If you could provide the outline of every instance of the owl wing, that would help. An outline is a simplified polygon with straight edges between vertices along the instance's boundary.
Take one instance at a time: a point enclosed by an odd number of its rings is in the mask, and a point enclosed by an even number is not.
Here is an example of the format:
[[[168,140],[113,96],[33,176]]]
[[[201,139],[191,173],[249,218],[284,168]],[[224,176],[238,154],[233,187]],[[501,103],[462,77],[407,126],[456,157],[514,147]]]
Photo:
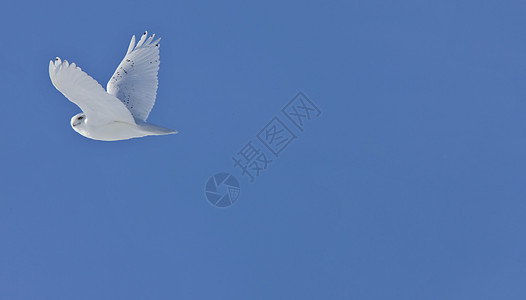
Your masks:
[[[141,37],[136,46],[135,43],[135,36],[133,36],[127,51],[126,55],[109,81],[107,85],[107,92],[116,97],[124,104],[135,118],[142,121],[146,120],[155,103],[156,96],[158,85],[159,55],[159,43],[160,39],[154,40],[155,35],[148,36],[146,31]]]
[[[102,86],[73,63],[69,64],[66,60],[62,61],[57,57],[54,61],[50,61],[49,66],[49,75],[54,86],[67,98],[81,108],[89,122],[97,124],[104,124],[114,121],[120,121],[135,124],[134,118],[130,112],[121,101],[114,96],[107,93]]]

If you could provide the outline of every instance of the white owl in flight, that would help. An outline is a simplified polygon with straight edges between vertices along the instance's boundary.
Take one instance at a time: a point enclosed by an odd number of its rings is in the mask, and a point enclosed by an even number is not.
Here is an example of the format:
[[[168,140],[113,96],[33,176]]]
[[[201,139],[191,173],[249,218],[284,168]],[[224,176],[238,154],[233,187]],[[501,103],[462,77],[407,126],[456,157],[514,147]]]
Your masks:
[[[106,90],[95,80],[84,72],[73,63],[69,64],[66,60],[62,61],[59,57],[49,63],[49,75],[54,86],[67,98],[78,106],[83,111],[71,118],[71,125],[74,130],[85,137],[96,140],[109,141],[122,140],[153,135],[175,134],[177,131],[146,123],[146,119],[154,105],[158,86],[159,54],[159,44],[160,38],[154,41],[155,34],[148,37],[146,31],[141,37],[139,41],[135,46],[135,36],[132,37],[127,53],[108,83]]]

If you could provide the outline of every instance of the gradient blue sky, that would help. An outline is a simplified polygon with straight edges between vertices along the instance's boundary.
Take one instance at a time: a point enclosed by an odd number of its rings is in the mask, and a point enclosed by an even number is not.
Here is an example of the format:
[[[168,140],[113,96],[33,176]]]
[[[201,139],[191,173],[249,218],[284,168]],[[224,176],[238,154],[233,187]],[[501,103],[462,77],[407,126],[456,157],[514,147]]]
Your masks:
[[[526,4],[522,1],[338,1],[79,1],[16,1],[5,3],[0,13],[3,28],[0,77],[2,117],[0,151],[0,299],[526,299],[526,188]],[[89,140],[72,131],[68,121],[80,110],[53,87],[48,76],[48,61],[58,56],[76,63],[104,86],[125,54],[132,34],[140,35],[145,29],[162,37],[160,80],[157,102],[148,120],[181,131],[178,135],[108,143]],[[303,91],[323,112],[252,185],[234,168],[231,158],[299,91]],[[234,174],[241,183],[241,196],[235,205],[221,210],[210,205],[203,194],[208,176],[222,171]]]

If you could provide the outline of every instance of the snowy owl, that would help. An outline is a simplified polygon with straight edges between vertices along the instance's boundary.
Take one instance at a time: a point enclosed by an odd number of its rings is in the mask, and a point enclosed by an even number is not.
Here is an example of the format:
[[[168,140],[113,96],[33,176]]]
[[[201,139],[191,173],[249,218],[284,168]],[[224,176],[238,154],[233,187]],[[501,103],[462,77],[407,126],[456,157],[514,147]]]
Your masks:
[[[65,97],[78,106],[83,111],[71,118],[71,125],[74,130],[85,137],[96,140],[109,141],[122,140],[153,135],[175,134],[177,131],[146,123],[147,118],[155,102],[158,85],[159,55],[159,44],[160,38],[154,41],[154,34],[148,37],[145,31],[136,45],[135,35],[132,38],[126,54],[124,58],[109,81],[106,90],[95,80],[74,64],[57,58],[49,63],[49,73],[52,83]]]

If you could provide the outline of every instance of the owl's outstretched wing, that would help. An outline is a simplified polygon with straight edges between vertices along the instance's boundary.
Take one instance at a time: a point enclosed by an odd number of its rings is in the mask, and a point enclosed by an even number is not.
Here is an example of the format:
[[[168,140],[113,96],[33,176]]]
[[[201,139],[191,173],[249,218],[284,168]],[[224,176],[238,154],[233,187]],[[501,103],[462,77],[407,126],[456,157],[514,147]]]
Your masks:
[[[148,37],[146,31],[141,37],[136,46],[135,43],[135,36],[132,37],[127,53],[115,72],[107,84],[107,92],[121,100],[126,106],[135,118],[142,121],[146,120],[155,102],[158,85],[159,55],[159,44],[160,38],[154,41],[154,34]]]
[[[119,99],[112,95],[108,94],[98,82],[84,72],[73,63],[69,64],[66,60],[62,61],[57,57],[54,61],[50,61],[49,66],[49,75],[54,86],[67,98],[78,106],[84,113],[88,121],[97,124],[104,124],[113,121],[120,121],[135,124],[134,119],[132,115]]]

